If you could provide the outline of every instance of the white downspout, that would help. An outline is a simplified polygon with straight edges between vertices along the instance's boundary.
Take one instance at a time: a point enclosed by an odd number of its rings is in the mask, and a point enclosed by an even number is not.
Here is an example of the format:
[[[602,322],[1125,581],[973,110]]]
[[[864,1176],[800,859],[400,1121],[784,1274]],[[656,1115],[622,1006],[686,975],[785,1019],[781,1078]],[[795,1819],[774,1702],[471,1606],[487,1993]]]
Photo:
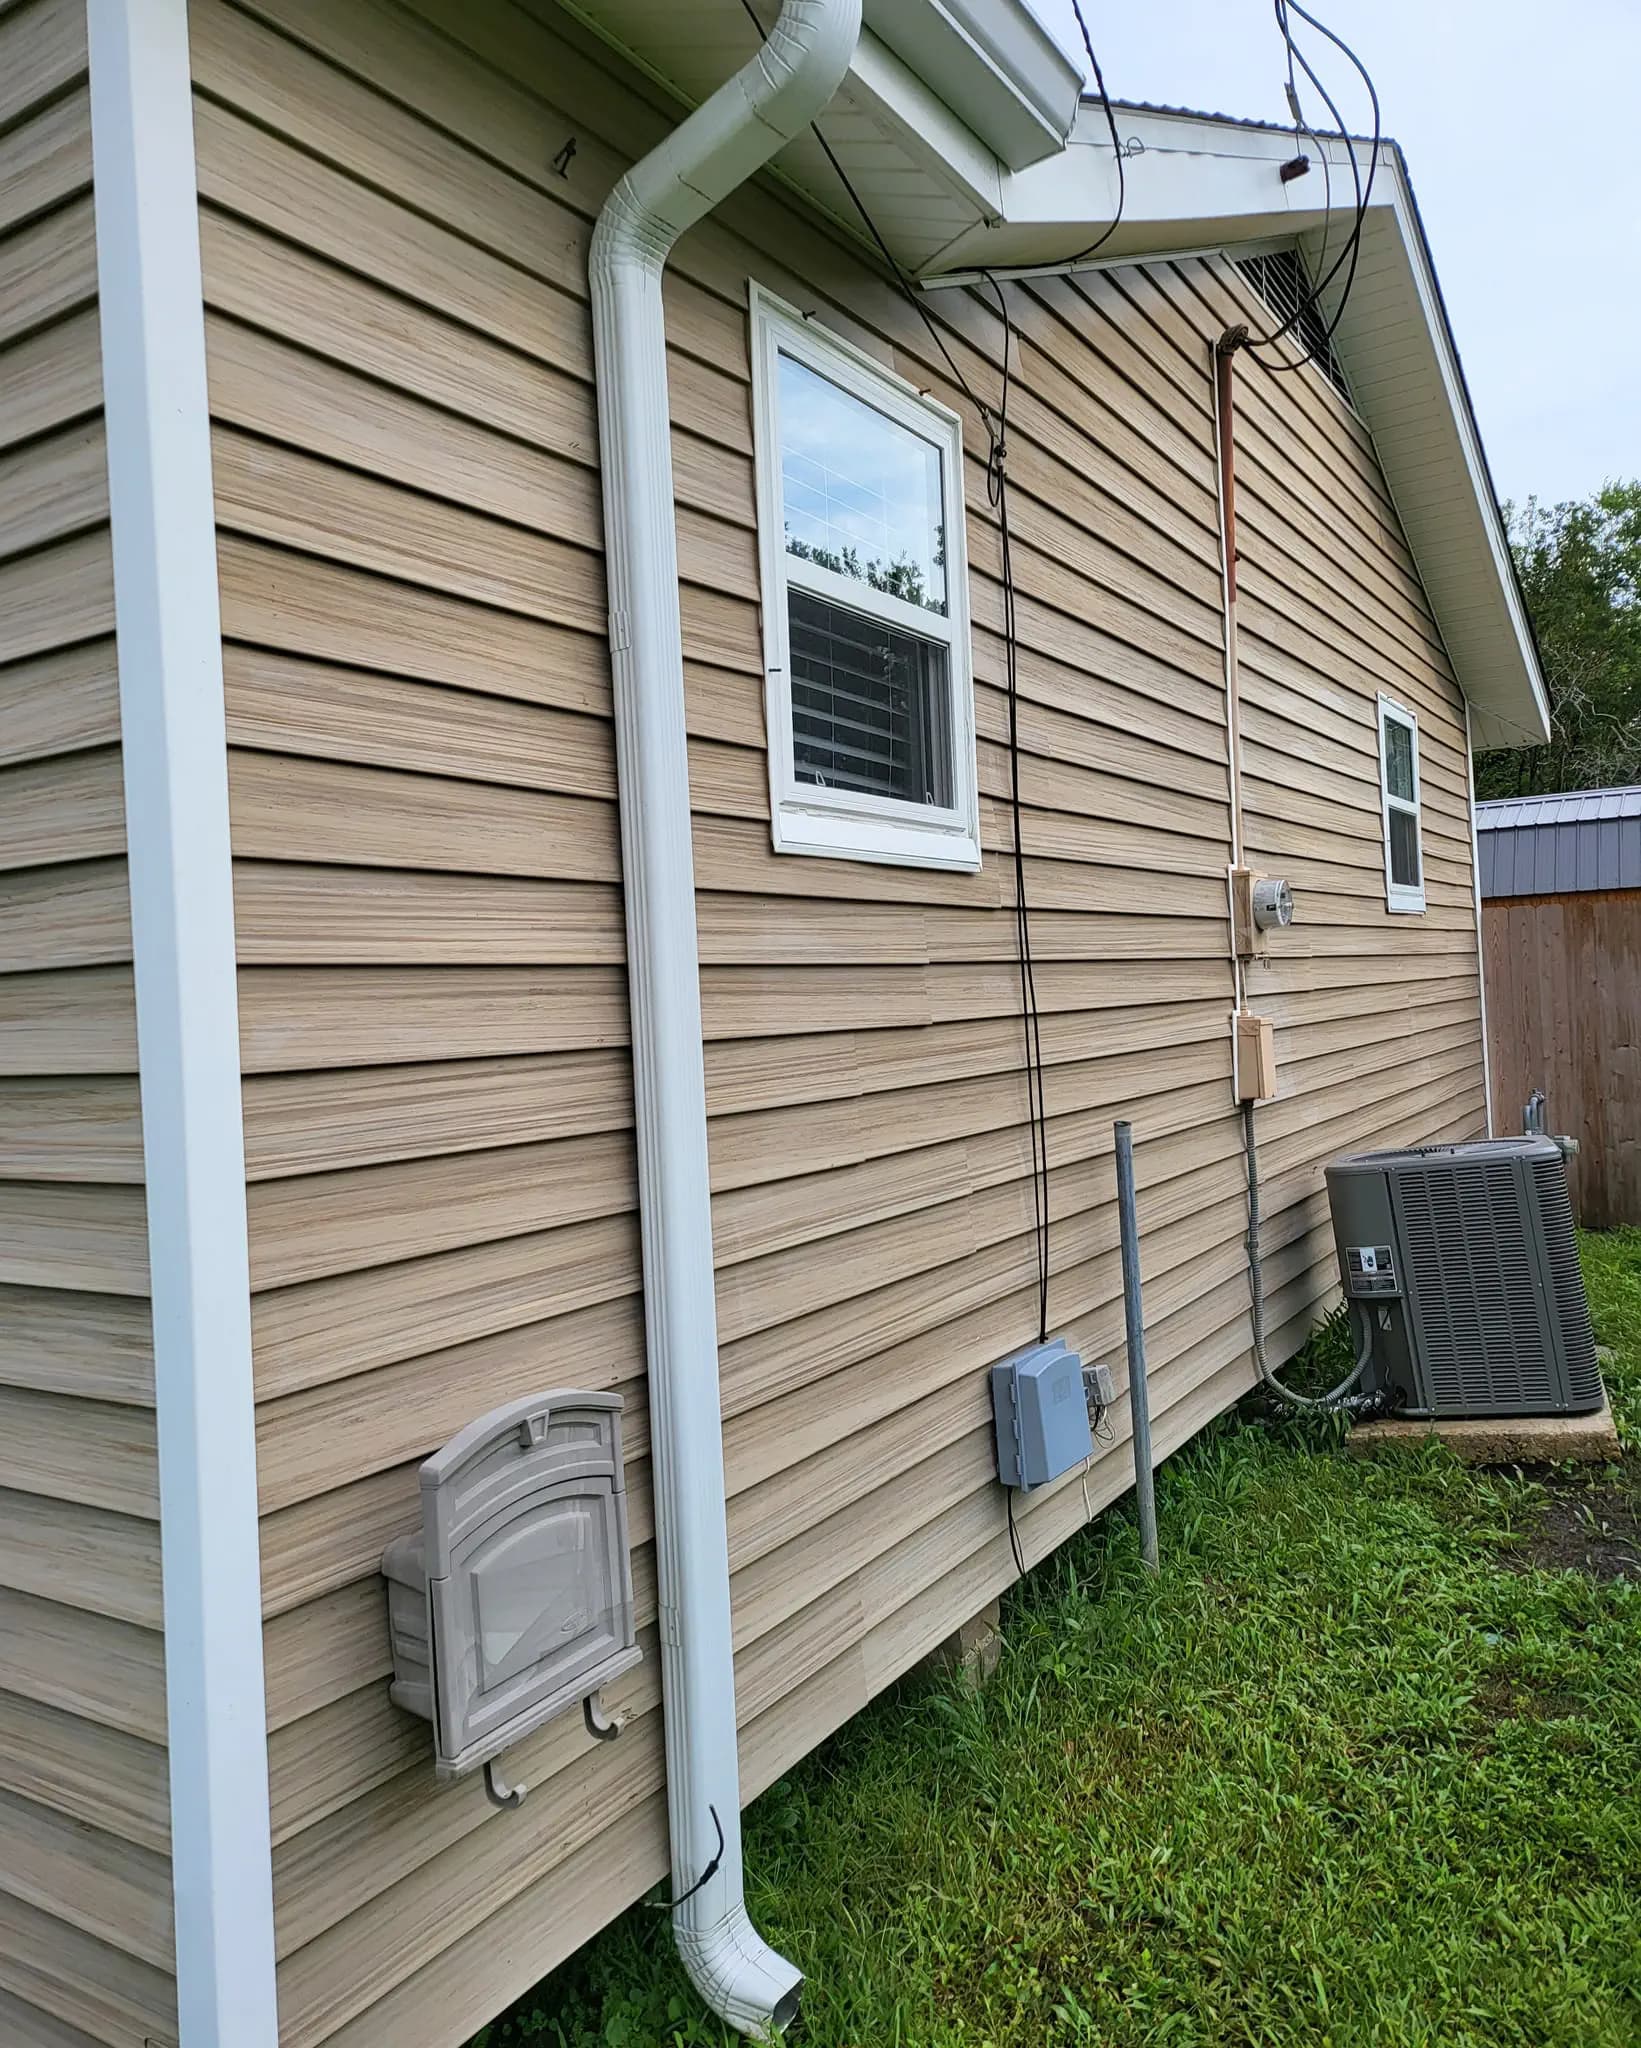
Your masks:
[[[753,1928],[743,1898],[739,1774],[677,557],[662,291],[662,269],[675,241],[813,120],[840,84],[858,41],[862,0],[788,0],[756,56],[623,177],[600,212],[590,259],[623,864],[644,1279],[675,1939],[688,1973],[710,2007],[750,2036],[784,2026],[795,2013],[801,1976]]]

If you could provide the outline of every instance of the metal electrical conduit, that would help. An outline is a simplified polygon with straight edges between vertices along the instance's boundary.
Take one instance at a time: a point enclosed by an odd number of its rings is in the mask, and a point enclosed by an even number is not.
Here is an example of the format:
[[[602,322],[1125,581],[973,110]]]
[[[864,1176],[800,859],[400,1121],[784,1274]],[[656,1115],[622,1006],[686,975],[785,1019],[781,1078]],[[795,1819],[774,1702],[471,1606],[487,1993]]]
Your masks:
[[[862,0],[788,0],[754,58],[621,179],[599,215],[590,259],[634,1075],[675,1940],[688,1973],[711,2009],[743,2033],[761,2037],[794,2017],[801,1974],[754,1929],[744,1901],[729,1574],[706,1137],[706,1122],[662,274],[673,243],[811,122],[841,83],[858,41]]]
[[[1129,1391],[1137,1509],[1143,1563],[1155,1573],[1159,1560],[1142,1295],[1132,1130],[1130,1122],[1119,1119],[1114,1126],[1114,1138]]]

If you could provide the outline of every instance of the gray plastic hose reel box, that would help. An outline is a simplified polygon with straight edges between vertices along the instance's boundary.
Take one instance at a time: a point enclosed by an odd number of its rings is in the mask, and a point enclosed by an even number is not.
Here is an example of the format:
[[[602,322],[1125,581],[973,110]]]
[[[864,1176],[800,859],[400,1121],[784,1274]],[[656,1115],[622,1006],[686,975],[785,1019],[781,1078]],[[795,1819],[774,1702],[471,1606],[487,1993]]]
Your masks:
[[[1086,1460],[1093,1451],[1081,1358],[1059,1338],[1031,1345],[992,1366],[990,1375],[997,1436],[999,1478],[1005,1486],[1026,1490],[1047,1482]]]
[[[438,1777],[454,1778],[484,1763],[638,1662],[623,1479],[619,1395],[555,1390],[507,1404],[474,1421],[420,1467],[423,1528],[392,1543],[384,1554],[394,1672],[391,1696],[399,1706],[432,1722]]]

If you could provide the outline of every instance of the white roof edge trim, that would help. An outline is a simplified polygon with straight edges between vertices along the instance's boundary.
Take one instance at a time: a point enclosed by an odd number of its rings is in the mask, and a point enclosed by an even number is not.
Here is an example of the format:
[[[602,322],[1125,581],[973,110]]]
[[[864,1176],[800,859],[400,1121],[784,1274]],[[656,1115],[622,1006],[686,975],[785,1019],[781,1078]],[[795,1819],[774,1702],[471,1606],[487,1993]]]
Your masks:
[[[1076,117],[1083,76],[1025,0],[865,0],[865,25],[922,78],[1011,170],[1056,154],[1062,149]]]
[[[1469,534],[1475,580],[1496,606],[1493,630],[1477,634],[1459,622],[1456,598],[1437,615],[1466,699],[1474,707],[1477,745],[1486,747],[1540,744],[1549,737],[1548,694],[1453,336],[1401,150],[1389,139],[1382,143],[1371,217],[1392,224],[1423,327],[1422,380],[1453,428],[1474,518]],[[1237,257],[1280,240],[1290,245],[1322,225],[1316,176],[1281,187],[1274,168],[1293,154],[1291,132],[1215,116],[1120,106],[1115,107],[1121,138],[1142,145],[1127,165],[1127,204],[1116,250],[1085,266],[1103,268],[1214,253]],[[1077,246],[1109,223],[1115,196],[1110,149],[1090,129],[1053,160],[1004,178],[1002,216],[983,236],[964,235],[937,260],[952,267],[919,280],[928,289],[974,281],[974,241],[984,238],[984,266],[1008,274],[1011,242],[1023,251],[1025,275],[1078,268],[1038,253],[1047,234]],[[1362,421],[1374,436],[1382,470],[1411,547],[1422,529],[1428,560],[1435,512],[1420,514],[1409,463],[1396,461],[1388,418],[1375,435],[1374,408],[1352,376]],[[1349,377],[1352,357],[1371,361],[1380,344],[1373,311],[1355,301],[1335,337]],[[1343,144],[1335,138],[1326,143],[1331,167],[1349,169]],[[1434,609],[1438,570],[1420,564]]]
[[[1394,208],[1432,342],[1449,409],[1464,449],[1465,461],[1493,557],[1495,573],[1518,645],[1538,727],[1523,728],[1520,744],[1546,743],[1550,736],[1550,705],[1535,638],[1519,585],[1497,497],[1421,219],[1400,146],[1391,143],[1387,168],[1394,180]],[[1499,715],[1467,688],[1465,694],[1490,721]],[[1394,478],[1385,476],[1395,498]]]

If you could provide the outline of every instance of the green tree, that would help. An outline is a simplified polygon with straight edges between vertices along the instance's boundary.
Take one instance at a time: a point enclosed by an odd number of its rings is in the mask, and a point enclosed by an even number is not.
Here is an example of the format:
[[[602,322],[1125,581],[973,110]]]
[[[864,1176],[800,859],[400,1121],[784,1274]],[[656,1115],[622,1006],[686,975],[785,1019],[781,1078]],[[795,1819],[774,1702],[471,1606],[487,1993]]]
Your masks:
[[[1609,484],[1586,500],[1505,507],[1507,526],[1524,596],[1533,620],[1552,701],[1552,734],[1547,746],[1480,754],[1475,765],[1478,797],[1505,797],[1641,782],[1641,481]]]

